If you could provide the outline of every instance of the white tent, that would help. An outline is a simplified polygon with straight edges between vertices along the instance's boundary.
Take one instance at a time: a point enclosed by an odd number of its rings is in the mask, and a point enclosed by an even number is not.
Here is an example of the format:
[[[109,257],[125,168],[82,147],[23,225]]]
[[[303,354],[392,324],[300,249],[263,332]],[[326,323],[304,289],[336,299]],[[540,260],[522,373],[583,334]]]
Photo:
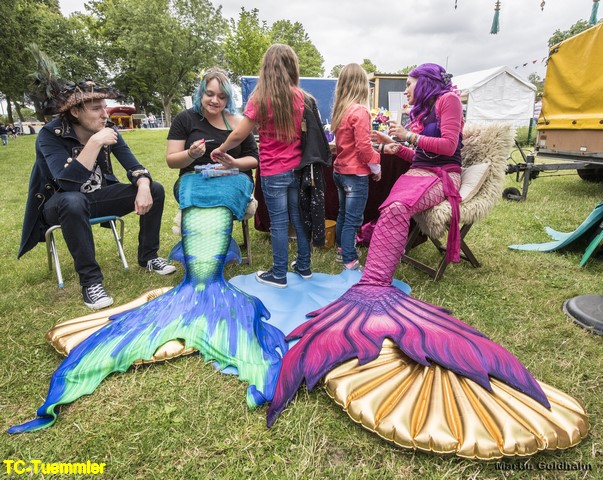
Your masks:
[[[531,118],[533,118],[536,87],[527,80],[505,66],[493,68],[452,77],[452,82],[461,92],[461,98],[466,107],[466,121],[507,121],[516,126],[528,126]]]

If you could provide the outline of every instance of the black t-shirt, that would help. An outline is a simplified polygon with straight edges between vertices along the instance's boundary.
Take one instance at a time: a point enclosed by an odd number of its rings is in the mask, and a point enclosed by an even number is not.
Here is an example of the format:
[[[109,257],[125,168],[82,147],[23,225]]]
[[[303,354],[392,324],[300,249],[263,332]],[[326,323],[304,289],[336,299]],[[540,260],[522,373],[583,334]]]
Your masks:
[[[213,164],[210,156],[211,152],[222,144],[230,134],[231,130],[225,130],[219,129],[210,124],[209,121],[191,109],[186,109],[175,116],[168,134],[167,140],[184,140],[185,144],[184,148],[188,149],[196,140],[205,139],[206,145],[206,150],[203,156],[195,160],[188,166],[180,170],[180,176],[186,173],[193,172],[196,165]],[[228,151],[228,154],[235,158],[239,158],[249,156],[259,159],[257,144],[253,135],[251,133],[240,145]],[[252,178],[251,171],[242,172],[248,174]]]

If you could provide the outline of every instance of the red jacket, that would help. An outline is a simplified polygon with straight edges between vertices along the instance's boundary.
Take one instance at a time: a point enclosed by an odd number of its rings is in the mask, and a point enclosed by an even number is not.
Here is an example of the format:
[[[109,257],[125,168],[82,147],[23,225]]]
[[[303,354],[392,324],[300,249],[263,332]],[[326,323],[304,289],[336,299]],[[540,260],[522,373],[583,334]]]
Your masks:
[[[370,137],[370,133],[371,123],[370,114],[367,108],[358,104],[353,104],[347,109],[339,126],[335,131],[336,142],[337,146],[337,156],[334,163],[334,171],[341,174],[369,175],[371,171],[368,164],[380,164],[380,154],[372,148]]]

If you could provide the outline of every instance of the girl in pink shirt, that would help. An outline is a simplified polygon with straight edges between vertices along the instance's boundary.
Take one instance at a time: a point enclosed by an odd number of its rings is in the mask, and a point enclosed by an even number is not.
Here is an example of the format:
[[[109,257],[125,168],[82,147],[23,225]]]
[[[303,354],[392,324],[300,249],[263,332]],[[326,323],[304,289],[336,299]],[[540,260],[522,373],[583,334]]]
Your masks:
[[[212,152],[211,158],[229,168],[228,159],[224,153],[239,145],[257,126],[260,138],[259,157],[262,188],[271,223],[271,240],[273,252],[273,266],[267,271],[259,271],[256,275],[257,282],[284,289],[287,285],[288,257],[288,228],[290,219],[295,229],[297,238],[297,257],[291,265],[294,272],[304,279],[309,279],[312,275],[310,267],[310,243],[302,222],[299,210],[299,178],[293,170],[300,165],[302,153],[301,144],[301,126],[304,109],[304,93],[299,87],[299,72],[298,59],[292,48],[283,44],[273,44],[266,52],[263,58],[258,81],[249,101],[242,120],[222,145]]]
[[[338,190],[339,206],[336,228],[337,261],[343,261],[344,269],[361,270],[355,243],[357,230],[362,226],[364,210],[368,199],[368,180],[370,173],[377,182],[381,177],[380,154],[373,149],[370,138],[371,120],[368,108],[369,84],[367,75],[360,65],[352,63],[343,68],[337,82],[335,103],[333,108],[332,123],[337,145],[337,156],[334,163],[334,182]]]

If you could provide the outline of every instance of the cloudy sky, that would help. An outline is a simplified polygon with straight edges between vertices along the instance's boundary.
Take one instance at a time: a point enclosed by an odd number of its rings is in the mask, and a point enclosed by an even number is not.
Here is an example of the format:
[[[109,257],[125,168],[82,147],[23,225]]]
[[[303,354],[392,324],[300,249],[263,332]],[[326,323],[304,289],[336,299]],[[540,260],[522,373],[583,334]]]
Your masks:
[[[455,0],[258,0],[251,1],[235,0],[214,0],[214,5],[222,5],[225,18],[237,18],[241,7],[258,9],[260,18],[270,24],[281,19],[301,22],[313,42],[325,59],[325,75],[337,64],[361,63],[364,58],[369,58],[381,72],[395,72],[406,66],[428,62],[438,63],[457,75],[504,65],[527,77],[533,71],[544,77],[546,65],[542,61],[548,52],[547,41],[556,29],[566,30],[578,20],[589,18],[593,0],[501,0],[500,31],[496,36],[489,33],[493,17],[495,0],[456,0],[458,8],[454,8]],[[64,14],[83,9],[84,2],[76,0],[59,0]],[[545,2],[544,10],[539,6]]]

